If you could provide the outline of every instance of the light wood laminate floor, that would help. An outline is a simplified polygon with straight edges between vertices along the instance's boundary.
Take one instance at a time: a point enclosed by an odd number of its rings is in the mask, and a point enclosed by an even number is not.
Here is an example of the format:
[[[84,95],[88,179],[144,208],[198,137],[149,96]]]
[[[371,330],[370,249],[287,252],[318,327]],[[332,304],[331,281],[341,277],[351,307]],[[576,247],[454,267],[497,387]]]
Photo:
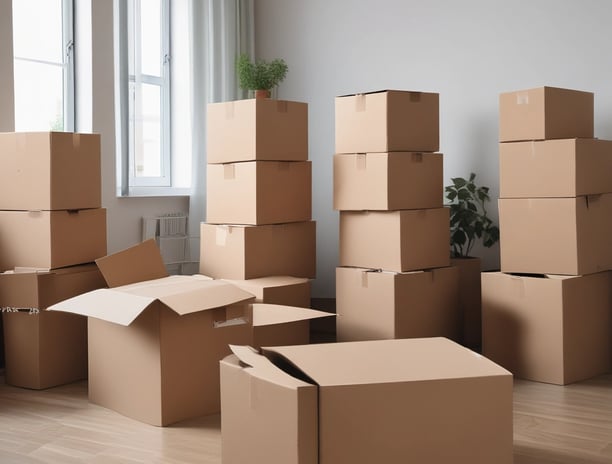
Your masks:
[[[0,377],[0,464],[25,463],[102,463],[106,464],[125,463],[220,463],[220,424],[219,415],[188,421],[166,428],[149,426],[124,417],[114,412],[88,403],[86,382],[82,382],[42,391],[32,391],[7,386]],[[514,464],[612,464],[612,374],[565,387],[516,380],[514,393]]]

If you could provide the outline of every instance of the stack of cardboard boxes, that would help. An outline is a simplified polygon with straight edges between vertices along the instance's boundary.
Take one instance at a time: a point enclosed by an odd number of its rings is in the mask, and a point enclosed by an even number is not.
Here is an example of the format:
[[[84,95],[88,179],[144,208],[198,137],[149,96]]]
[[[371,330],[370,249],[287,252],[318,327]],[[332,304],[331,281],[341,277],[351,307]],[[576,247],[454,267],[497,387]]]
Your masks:
[[[521,378],[558,384],[567,384],[607,372],[610,368],[612,302],[611,295],[612,241],[612,141],[594,139],[594,98],[592,93],[547,87],[501,94],[500,99],[500,196],[499,204],[501,261],[501,272],[482,273],[483,331],[483,353]]]
[[[340,211],[340,266],[336,271],[337,340],[344,341],[443,336],[458,340],[461,329],[457,303],[458,269],[449,266],[449,210],[443,207],[443,155],[435,152],[439,149],[439,95],[432,93],[397,91],[380,92],[336,97],[336,153],[334,157],[334,208]]]
[[[308,160],[308,115],[306,103],[267,99],[252,99],[209,104],[207,114],[207,222],[201,225],[201,242],[200,273],[219,279],[227,279],[257,295],[261,302],[306,307],[310,307],[310,279],[315,277],[316,261],[315,247],[316,239],[315,222],[311,220],[312,176],[311,164]]]
[[[45,311],[47,307],[63,299],[104,286],[104,281],[93,261],[106,254],[106,212],[101,206],[100,135],[51,132],[35,133],[0,133],[0,272],[0,306],[2,310],[6,359],[6,382],[13,385],[39,389],[87,378],[87,327],[85,318]]]

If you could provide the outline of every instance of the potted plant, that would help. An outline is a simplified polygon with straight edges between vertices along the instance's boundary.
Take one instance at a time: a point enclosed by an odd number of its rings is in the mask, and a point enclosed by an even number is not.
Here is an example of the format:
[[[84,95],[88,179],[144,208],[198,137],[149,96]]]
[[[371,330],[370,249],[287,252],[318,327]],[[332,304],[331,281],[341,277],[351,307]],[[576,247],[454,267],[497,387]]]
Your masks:
[[[275,87],[286,78],[288,67],[283,59],[276,59],[269,62],[261,59],[253,61],[245,54],[241,54],[237,60],[236,66],[239,79],[240,87],[246,90],[253,90],[255,93],[255,98],[269,98],[271,94],[271,89]]]
[[[480,351],[481,347],[481,283],[480,279],[481,265],[481,260],[470,255],[474,245],[480,241],[484,247],[490,247],[499,241],[499,229],[487,215],[486,204],[490,200],[488,187],[476,185],[475,180],[476,175],[472,172],[467,180],[461,177],[451,178],[452,184],[445,187],[445,196],[450,212],[450,240],[451,264],[459,268],[459,309],[462,315],[463,323],[463,343],[473,350]]]

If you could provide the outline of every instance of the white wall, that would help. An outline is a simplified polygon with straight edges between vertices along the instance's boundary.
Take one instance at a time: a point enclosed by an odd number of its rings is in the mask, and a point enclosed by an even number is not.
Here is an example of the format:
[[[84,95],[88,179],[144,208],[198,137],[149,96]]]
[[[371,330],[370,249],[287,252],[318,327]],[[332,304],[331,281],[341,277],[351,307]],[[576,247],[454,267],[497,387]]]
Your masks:
[[[12,132],[14,129],[14,111],[6,111],[5,108],[14,108],[13,60],[12,19],[12,0],[0,0],[0,132]]]
[[[279,90],[279,97],[309,102],[310,157],[313,162],[313,214],[318,223],[318,276],[313,292],[315,296],[326,297],[334,295],[334,269],[337,264],[337,213],[332,210],[332,157],[334,149],[334,95],[389,88],[440,92],[441,151],[445,154],[445,180],[475,172],[479,183],[490,186],[492,195],[491,212],[497,218],[498,173],[497,130],[498,93],[545,85],[591,91],[595,93],[595,136],[612,140],[612,62],[610,58],[612,3],[604,0],[513,0],[350,0],[257,0],[255,4],[256,24],[256,54],[265,59],[283,57],[289,65],[289,75]],[[487,268],[498,267],[498,247],[490,250],[477,250]]]

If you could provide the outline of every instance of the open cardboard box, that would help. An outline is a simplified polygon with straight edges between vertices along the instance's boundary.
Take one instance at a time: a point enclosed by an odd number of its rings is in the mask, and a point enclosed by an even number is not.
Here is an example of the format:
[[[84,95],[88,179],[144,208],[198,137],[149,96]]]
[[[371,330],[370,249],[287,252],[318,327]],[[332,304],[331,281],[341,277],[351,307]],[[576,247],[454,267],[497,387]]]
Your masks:
[[[132,248],[100,259],[97,263],[110,288],[90,292],[54,305],[48,309],[89,316],[89,397],[91,401],[141,421],[160,426],[219,411],[219,360],[229,353],[229,343],[251,344],[257,341],[274,343],[275,336],[282,342],[304,343],[305,326],[309,318],[330,316],[326,313],[298,308],[285,308],[284,313],[277,308],[251,306],[253,295],[227,282],[215,280],[205,276],[168,276],[160,254],[153,239]],[[253,326],[253,319],[260,320],[259,326]]]
[[[311,305],[311,285],[309,279],[289,276],[269,276],[252,279],[240,280],[226,280],[229,282],[254,295],[256,303],[266,303],[280,305],[309,308]]]
[[[512,464],[513,419],[512,414],[512,374],[489,360],[444,338],[425,338],[264,348],[261,354],[249,347],[231,347],[234,354],[221,361],[222,433],[222,463],[227,464],[371,464],[377,462],[388,464],[403,464],[407,462],[438,464]]]

